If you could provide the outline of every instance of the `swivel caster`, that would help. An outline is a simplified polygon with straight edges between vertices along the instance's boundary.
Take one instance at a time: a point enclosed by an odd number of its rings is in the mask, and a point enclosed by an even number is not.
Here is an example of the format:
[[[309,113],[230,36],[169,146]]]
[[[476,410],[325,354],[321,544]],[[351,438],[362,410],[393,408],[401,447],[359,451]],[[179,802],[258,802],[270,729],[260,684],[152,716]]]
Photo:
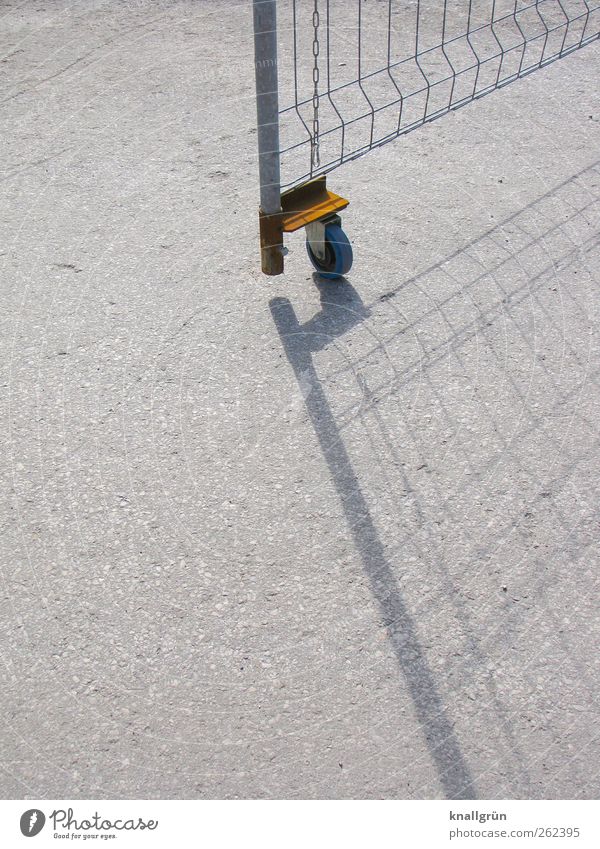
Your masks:
[[[341,220],[338,213],[349,205],[349,201],[327,189],[325,174],[288,190],[280,195],[281,210],[265,213],[261,207],[259,212],[262,271],[267,275],[283,274],[284,268],[283,235],[305,228],[307,252],[313,266],[322,277],[328,279],[340,278],[350,270],[353,260],[351,245],[341,227]]]
[[[326,279],[338,279],[346,274],[351,268],[353,261],[352,247],[341,226],[341,219],[337,214],[306,225],[306,246],[310,261],[321,276]]]

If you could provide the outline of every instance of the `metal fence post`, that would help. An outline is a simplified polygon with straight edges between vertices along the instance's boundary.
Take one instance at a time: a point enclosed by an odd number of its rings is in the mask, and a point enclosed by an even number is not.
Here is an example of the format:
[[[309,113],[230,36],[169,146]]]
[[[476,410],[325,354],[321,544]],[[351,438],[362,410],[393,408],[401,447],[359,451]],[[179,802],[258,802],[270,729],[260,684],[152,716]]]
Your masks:
[[[264,273],[274,275],[283,273],[283,238],[281,218],[280,162],[278,92],[276,0],[253,0],[254,39],[257,116],[258,153],[260,190],[260,232],[262,269]]]

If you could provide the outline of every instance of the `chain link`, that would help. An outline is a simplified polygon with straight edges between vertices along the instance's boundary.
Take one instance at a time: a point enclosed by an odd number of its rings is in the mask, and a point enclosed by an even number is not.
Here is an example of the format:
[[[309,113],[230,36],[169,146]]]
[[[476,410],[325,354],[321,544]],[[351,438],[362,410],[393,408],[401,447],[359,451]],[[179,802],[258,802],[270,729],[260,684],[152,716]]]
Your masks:
[[[312,17],[313,29],[313,43],[312,47],[314,60],[313,71],[313,95],[312,99],[313,113],[313,130],[311,142],[311,162],[313,168],[317,168],[320,164],[319,139],[319,70],[318,59],[320,50],[319,37],[319,29],[320,19],[318,5],[318,0],[314,0],[314,9]]]

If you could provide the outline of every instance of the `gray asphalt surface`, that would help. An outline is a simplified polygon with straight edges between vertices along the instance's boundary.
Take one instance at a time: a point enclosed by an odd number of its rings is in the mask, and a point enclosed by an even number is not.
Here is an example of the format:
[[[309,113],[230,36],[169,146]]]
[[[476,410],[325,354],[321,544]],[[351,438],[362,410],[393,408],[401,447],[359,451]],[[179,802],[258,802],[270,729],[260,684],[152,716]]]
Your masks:
[[[57,2],[2,2],[0,12],[3,129],[2,182],[2,529],[0,794],[5,798],[296,797],[351,798],[598,798],[600,780],[598,559],[600,182],[600,45],[595,44],[346,167],[330,177],[331,188],[352,199],[344,221],[356,251],[349,282],[334,286],[313,280],[300,235],[290,238],[285,277],[267,279],[258,270],[251,16],[249,3]]]

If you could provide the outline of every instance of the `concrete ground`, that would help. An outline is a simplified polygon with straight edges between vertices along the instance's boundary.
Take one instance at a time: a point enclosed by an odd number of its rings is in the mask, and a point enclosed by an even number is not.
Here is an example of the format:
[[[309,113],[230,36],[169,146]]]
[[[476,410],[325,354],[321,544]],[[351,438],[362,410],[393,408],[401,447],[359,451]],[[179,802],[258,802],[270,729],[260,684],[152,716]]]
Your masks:
[[[600,96],[598,43],[337,171],[329,182],[353,201],[343,221],[355,247],[355,265],[345,284],[324,285],[313,279],[300,236],[291,237],[285,277],[268,279],[257,268],[257,189],[250,6],[219,3],[3,0],[0,11],[3,130],[1,229],[2,293],[2,528],[0,793],[4,798],[281,798],[597,798],[600,791],[600,616],[598,612],[599,455]]]

